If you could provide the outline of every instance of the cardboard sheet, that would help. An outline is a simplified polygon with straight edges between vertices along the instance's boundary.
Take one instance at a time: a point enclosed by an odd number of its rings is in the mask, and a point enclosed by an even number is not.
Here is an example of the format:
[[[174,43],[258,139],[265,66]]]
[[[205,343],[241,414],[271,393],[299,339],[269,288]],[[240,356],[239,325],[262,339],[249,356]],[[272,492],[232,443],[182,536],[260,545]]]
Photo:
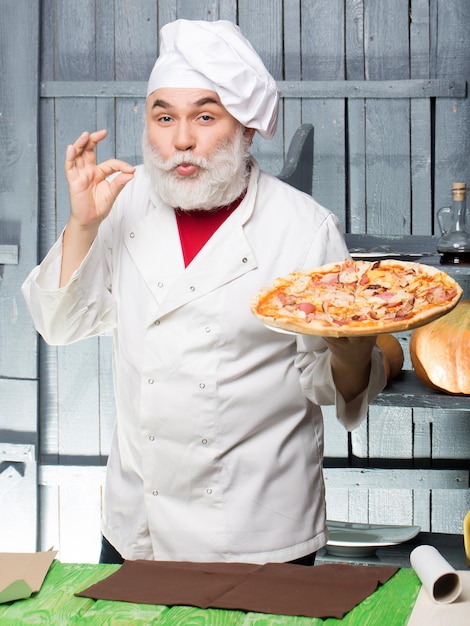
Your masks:
[[[287,564],[203,563],[146,561],[139,560],[124,562],[118,571],[107,578],[75,595],[99,599],[123,601],[146,604],[175,605],[186,605],[204,608],[219,608],[285,615],[340,618],[375,591],[379,583],[384,583],[396,573],[398,567],[380,566],[358,566],[341,564],[321,565],[311,567]]]
[[[459,597],[453,602],[449,604],[439,604],[433,601],[424,587],[421,588],[414,608],[409,620],[407,626],[469,626],[470,622],[470,571],[458,571],[462,584],[463,589]]]
[[[42,585],[44,579],[58,551],[46,551],[48,552],[30,553],[0,553],[0,603],[8,602],[29,597],[33,593],[39,591]]]

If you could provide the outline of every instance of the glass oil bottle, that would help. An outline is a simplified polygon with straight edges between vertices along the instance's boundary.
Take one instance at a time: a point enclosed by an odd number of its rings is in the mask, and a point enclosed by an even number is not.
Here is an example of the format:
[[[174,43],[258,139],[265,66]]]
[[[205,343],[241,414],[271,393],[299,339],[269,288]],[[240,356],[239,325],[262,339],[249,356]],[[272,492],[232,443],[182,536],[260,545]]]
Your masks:
[[[441,255],[440,264],[470,264],[470,233],[467,226],[466,203],[466,183],[453,183],[452,188],[452,205],[449,207],[443,207],[437,212],[437,216],[442,235],[438,241],[437,246],[438,253]]]

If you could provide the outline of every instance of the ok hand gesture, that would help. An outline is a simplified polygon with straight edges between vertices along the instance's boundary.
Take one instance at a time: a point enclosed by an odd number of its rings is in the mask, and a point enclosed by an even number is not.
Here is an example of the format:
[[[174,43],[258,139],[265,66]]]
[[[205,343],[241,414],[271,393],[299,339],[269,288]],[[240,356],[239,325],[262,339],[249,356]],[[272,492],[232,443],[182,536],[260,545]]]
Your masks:
[[[85,229],[91,227],[94,231],[98,227],[100,222],[108,215],[115,200],[122,189],[133,177],[135,168],[126,162],[115,159],[110,159],[97,165],[95,151],[97,144],[107,136],[107,130],[100,130],[92,133],[83,132],[74,144],[67,146],[65,162],[65,172],[69,187],[71,210],[69,223]],[[118,174],[110,180],[106,178],[115,173]]]
[[[65,285],[84,259],[97,234],[100,223],[110,212],[114,202],[124,187],[134,176],[135,168],[127,163],[113,158],[97,165],[95,151],[97,144],[105,138],[107,130],[100,130],[92,133],[83,132],[74,144],[67,146],[65,162],[65,172],[69,187],[70,203],[70,216],[64,233],[63,240],[60,286]],[[107,179],[112,174],[116,174],[111,180]]]

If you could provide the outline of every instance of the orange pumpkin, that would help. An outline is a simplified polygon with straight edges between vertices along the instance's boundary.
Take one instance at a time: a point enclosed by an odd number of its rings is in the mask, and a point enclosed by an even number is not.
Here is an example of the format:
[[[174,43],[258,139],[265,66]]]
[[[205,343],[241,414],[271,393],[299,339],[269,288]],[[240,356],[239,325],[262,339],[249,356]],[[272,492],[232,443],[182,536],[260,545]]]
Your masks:
[[[414,371],[423,384],[433,389],[444,391],[454,394],[470,394],[470,300],[463,300],[451,311],[442,317],[412,331],[410,341],[410,356]]]
[[[377,336],[376,344],[381,348],[384,355],[384,364],[388,380],[398,375],[402,369],[404,361],[404,355],[402,347],[399,341],[394,335],[385,333]]]

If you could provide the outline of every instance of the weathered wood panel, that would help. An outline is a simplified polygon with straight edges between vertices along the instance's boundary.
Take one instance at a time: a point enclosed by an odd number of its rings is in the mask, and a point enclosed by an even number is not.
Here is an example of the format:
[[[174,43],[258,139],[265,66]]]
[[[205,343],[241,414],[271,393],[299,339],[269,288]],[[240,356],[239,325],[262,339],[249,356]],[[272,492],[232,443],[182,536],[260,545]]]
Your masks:
[[[412,230],[413,234],[430,234],[433,228],[432,209],[432,161],[431,157],[432,151],[431,122],[432,108],[430,100],[413,99],[410,104],[411,136],[410,150],[411,154],[411,208]],[[431,38],[430,27],[430,9],[428,0],[413,0],[410,9],[410,73],[411,79],[421,79],[430,78],[430,42]]]
[[[38,195],[37,184],[37,148],[36,133],[38,81],[37,67],[38,51],[38,6],[22,0],[17,3],[6,3],[0,22],[0,51],[2,62],[0,83],[0,245],[10,247],[5,249],[15,253],[11,259],[4,258],[0,266],[0,376],[6,378],[36,378],[37,370],[34,355],[36,351],[36,340],[20,290],[23,278],[36,259]],[[31,44],[26,51],[20,34],[24,32]]]
[[[366,181],[367,206],[373,208],[367,212],[367,232],[376,233],[410,233],[410,139],[409,102],[401,100],[384,102],[379,100],[369,99],[366,104],[366,150],[367,158]],[[365,75],[367,80],[394,79],[409,79],[409,65],[408,0],[397,0],[393,3],[368,0],[365,4]]]
[[[105,467],[97,467],[42,465],[39,471],[39,481],[41,492],[41,502],[48,512],[48,516],[41,516],[41,548],[45,550],[52,548],[59,549],[62,562],[98,562],[101,541],[99,523],[101,511],[101,504],[105,473]]]
[[[470,150],[470,102],[468,97],[462,101],[451,99],[436,100],[435,107],[435,200],[434,209],[449,205],[451,184],[456,180],[470,182],[470,161],[468,157]],[[470,20],[470,2],[464,1],[446,2],[441,0],[436,3],[431,3],[435,11],[434,34],[431,47],[433,75],[437,77],[458,77],[470,82],[470,47],[468,43],[468,36]]]
[[[349,197],[349,208],[346,228],[351,232],[366,232],[366,178],[365,174],[366,164],[365,143],[366,139],[365,130],[366,109],[364,101],[348,100],[348,105],[349,177],[347,192]],[[347,82],[354,81],[363,81],[365,74],[364,27],[364,14],[362,1],[355,1],[346,3],[346,56],[347,60],[346,75]]]
[[[37,436],[37,380],[7,379],[0,378],[0,547],[0,551],[30,550],[35,551],[37,543],[37,457],[38,453]]]
[[[462,521],[467,513],[470,509],[470,497],[468,489],[463,490],[436,489],[432,494],[431,521],[431,526],[434,530],[440,528],[439,532],[462,534]],[[464,476],[463,482],[467,484]]]
[[[326,99],[319,100],[305,99],[302,105],[302,120],[312,120],[315,130],[313,194],[323,204],[335,212],[342,224],[346,228],[346,168],[345,99]],[[329,3],[301,1],[301,44],[302,80],[343,80],[345,75],[344,42],[344,4],[342,0],[331,0]]]
[[[282,0],[271,0],[269,4],[269,10],[266,9],[266,3],[262,0],[238,0],[238,23],[241,29],[252,42],[259,42],[260,24],[262,24],[263,38],[263,52],[262,57],[268,69],[276,80],[281,80],[283,76],[283,43]],[[280,111],[279,130],[271,141],[266,141],[256,135],[252,145],[257,157],[266,169],[272,173],[278,173],[282,167],[284,147],[282,128],[284,112]],[[259,46],[253,44],[260,54]]]
[[[325,476],[327,504],[327,512],[330,519],[345,520],[366,523],[398,524],[405,525],[419,525],[423,531],[430,531],[448,533],[461,533],[463,516],[470,506],[470,495],[468,489],[468,472],[457,470],[437,470],[430,472],[423,470],[367,469],[332,469],[328,468],[324,470]],[[437,503],[435,508],[430,506],[433,502]],[[446,513],[445,506],[451,507]]]
[[[37,119],[39,36],[39,6],[26,0],[2,3],[2,18],[0,22],[0,54],[2,62],[0,82],[0,245],[13,254],[0,260],[0,545],[0,551],[35,550],[37,545],[37,464],[38,442],[37,429],[38,417],[37,396],[37,340],[20,289],[25,276],[37,261],[38,188],[37,157]]]
[[[99,457],[99,339],[94,339],[57,349],[57,385],[60,393],[57,431],[59,435],[58,446],[59,459],[77,456]],[[54,3],[55,44],[54,65],[55,79],[60,80],[74,74],[77,80],[93,80],[97,78],[95,42],[95,0],[87,0],[82,4],[67,2]],[[55,102],[54,116],[57,189],[57,222],[56,237],[60,233],[69,216],[68,189],[63,171],[63,157],[67,144],[72,142],[82,131],[86,122],[96,125],[97,110],[95,101],[86,99],[79,101],[67,98]],[[70,24],[80,24],[78,31],[70,42]],[[73,368],[75,376],[68,375]]]
[[[284,34],[283,38],[284,70],[283,77],[285,81],[299,81],[301,78],[301,16],[299,3],[295,2],[293,3],[284,3],[283,12],[283,30]],[[294,136],[295,130],[301,122],[301,110],[302,100],[298,97],[283,101],[282,112],[284,125],[280,127],[283,131],[284,145],[288,143],[290,138]]]
[[[465,89],[470,77],[470,50],[467,44],[470,6],[467,0],[279,0],[141,0],[131,3],[124,0],[44,0],[40,3],[2,1],[1,45],[6,88],[1,91],[2,114],[0,132],[4,146],[0,199],[0,243],[19,246],[18,263],[1,265],[0,302],[0,376],[36,379],[36,339],[19,294],[20,283],[35,262],[37,222],[41,258],[64,227],[68,212],[68,196],[63,173],[64,148],[85,128],[108,128],[108,138],[98,149],[99,160],[115,156],[139,163],[145,83],[156,57],[159,27],[175,18],[232,20],[239,23],[279,83],[283,96],[278,131],[273,141],[255,140],[254,151],[262,167],[275,174],[279,173],[290,141],[301,122],[315,125],[313,196],[336,213],[349,232],[383,235],[434,235],[436,209],[449,203],[452,180],[470,180],[469,133],[470,106]],[[341,484],[327,483],[330,516],[361,521],[413,521],[427,529],[460,532],[462,513],[469,504],[469,412],[464,399],[442,401],[429,394],[418,395],[406,375],[389,394],[383,394],[371,409],[368,421],[351,436],[340,427],[331,408],[325,409],[325,448],[329,472],[332,463],[341,466]],[[43,461],[60,467],[66,464],[102,465],[109,449],[114,419],[109,337],[59,349],[40,344],[40,453]],[[91,491],[60,470],[53,480],[49,471],[40,479],[43,514],[40,531],[42,548],[59,547],[66,558],[75,559],[72,538],[76,531],[75,521],[83,516],[89,552],[82,550],[84,561],[96,553],[101,484],[84,472],[83,479]],[[41,7],[40,179],[38,188],[35,165],[36,109],[17,106],[17,96],[36,92],[37,80],[13,81],[18,75],[29,77],[37,66],[38,40],[30,26]],[[411,369],[406,332],[399,337],[405,349],[405,369]],[[461,471],[458,486],[442,470]],[[366,470],[383,465],[380,482]],[[17,32],[26,32],[30,45],[26,53]],[[398,471],[409,472],[405,481],[396,479]],[[37,219],[37,190],[40,194],[40,215]],[[361,472],[358,485],[348,482]],[[470,279],[458,276],[468,288]],[[1,398],[0,413],[7,404]]]
[[[322,99],[329,98],[354,100],[368,98],[373,98],[383,100],[402,98],[466,98],[467,92],[467,82],[463,80],[417,79],[401,80],[377,80],[373,81],[355,80],[342,81],[334,80],[299,80],[278,80],[277,84],[280,92],[281,108],[285,99]],[[41,84],[40,96],[44,98],[64,97],[129,98],[145,98],[145,93],[147,82],[143,80],[133,81],[100,80],[94,81],[51,81],[43,80]]]

